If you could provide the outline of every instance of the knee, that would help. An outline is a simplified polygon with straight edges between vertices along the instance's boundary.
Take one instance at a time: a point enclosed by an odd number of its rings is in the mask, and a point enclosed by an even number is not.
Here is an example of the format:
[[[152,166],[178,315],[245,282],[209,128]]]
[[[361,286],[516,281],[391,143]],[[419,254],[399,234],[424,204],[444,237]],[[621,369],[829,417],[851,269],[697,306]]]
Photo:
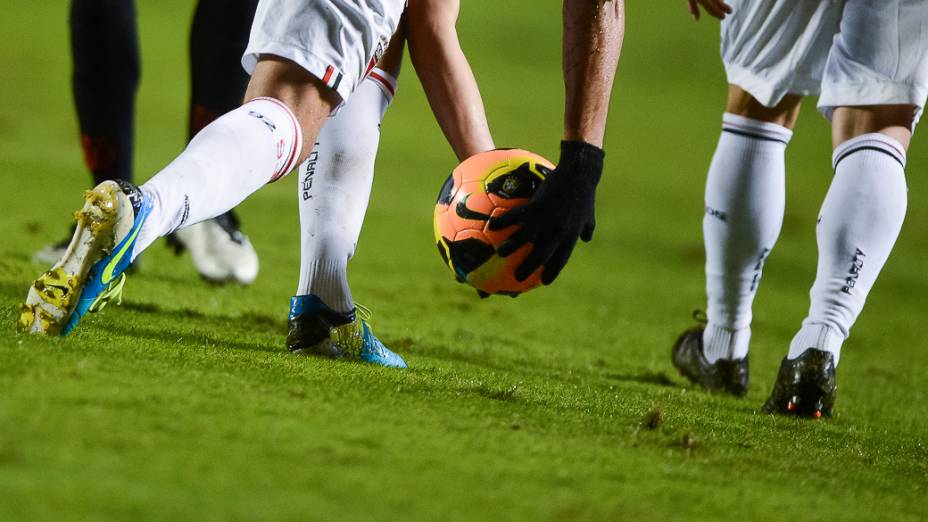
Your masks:
[[[789,129],[793,128],[798,117],[801,100],[801,96],[792,94],[785,96],[775,107],[768,107],[763,105],[749,93],[736,85],[730,85],[726,109],[727,112],[752,119],[776,124]]]
[[[246,102],[259,97],[272,97],[286,104],[304,126],[309,120],[324,120],[342,100],[336,91],[330,88],[318,78],[296,63],[287,59],[271,55],[262,55],[255,67],[247,87],[245,98]]]

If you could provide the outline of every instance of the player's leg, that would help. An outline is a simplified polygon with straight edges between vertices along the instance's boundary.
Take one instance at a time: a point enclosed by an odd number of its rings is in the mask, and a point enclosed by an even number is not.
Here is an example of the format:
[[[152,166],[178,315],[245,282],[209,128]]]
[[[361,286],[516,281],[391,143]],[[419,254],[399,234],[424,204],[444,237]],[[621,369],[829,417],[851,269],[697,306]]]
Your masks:
[[[249,32],[257,5],[257,0],[198,0],[190,35],[191,96],[189,119],[189,134],[191,138],[215,119],[241,105],[249,77],[241,65],[241,57],[247,45]],[[247,236],[242,232],[238,217],[232,210],[216,217],[180,230],[168,238],[177,253],[187,249],[198,271],[205,279],[215,282],[233,281],[245,284],[251,283],[257,275],[259,266],[257,255]]]
[[[227,211],[264,184],[286,174],[309,155],[319,130],[333,109],[348,98],[363,78],[374,56],[379,55],[397,26],[405,3],[401,0],[366,0],[362,2],[305,0],[261,0],[258,5],[242,64],[253,73],[245,94],[246,103],[209,124],[193,140],[181,156],[141,187],[153,202],[152,215],[140,233],[134,253],[140,252],[155,238]]]
[[[825,72],[819,108],[832,119],[834,177],[824,201],[817,221],[818,266],[808,315],[791,342],[788,355],[783,361],[777,383],[764,409],[816,417],[830,415],[835,397],[835,370],[845,341],[890,253],[901,228],[907,204],[905,173],[906,152],[914,125],[928,95],[928,43],[914,36],[928,34],[928,15],[922,5],[906,1],[891,1],[878,7],[869,2],[848,1],[846,5],[840,33],[832,49]]]
[[[773,107],[766,107],[738,85],[731,85],[721,133],[708,173],[704,197],[705,211],[703,219],[707,302],[706,324],[687,331],[678,339],[673,352],[674,363],[685,376],[706,388],[741,395],[747,392],[748,378],[747,357],[751,333],[752,305],[760,280],[764,264],[778,237],[782,223],[785,203],[785,151],[792,134],[791,128],[798,114],[801,96],[789,94]]]
[[[788,94],[774,107],[765,107],[748,93],[736,86],[730,86],[727,111],[723,117],[723,129],[708,172],[704,199],[705,207],[703,227],[706,256],[707,324],[703,337],[706,358],[710,363],[720,359],[739,360],[747,356],[753,302],[762,274],[763,267],[779,236],[785,207],[785,153],[800,106],[801,96]]]
[[[188,225],[225,213],[263,185],[282,176],[306,157],[312,147],[304,147],[304,139],[312,144],[330,111],[351,93],[360,80],[377,45],[395,30],[404,2],[397,0],[382,5],[378,0],[322,4],[316,1],[290,2],[271,0],[260,3],[244,64],[254,71],[242,106],[206,125],[179,157],[140,188],[105,181],[89,194],[79,221],[79,231],[64,258],[34,283],[23,309],[20,326],[38,332],[69,331],[86,311],[114,290],[129,262],[155,239]],[[341,38],[350,37],[348,44],[328,41],[334,26]],[[309,41],[315,53],[311,54],[302,46]],[[291,42],[285,46],[279,43],[285,36]]]
[[[336,92],[296,63],[272,55],[259,59],[245,95],[245,104],[210,123],[195,136],[182,154],[139,188],[153,208],[141,231],[131,255],[136,256],[156,239],[188,225],[218,216],[236,206],[248,196],[266,184],[282,177],[308,155],[306,142],[313,143],[316,135],[331,111],[341,101]]]
[[[204,128],[178,157],[141,187],[122,181],[106,181],[86,193],[86,204],[77,214],[77,229],[67,252],[52,268],[33,283],[21,312],[20,327],[36,333],[68,334],[86,313],[102,308],[109,299],[118,297],[125,279],[124,269],[151,243],[183,226],[212,218],[231,209],[263,185],[288,173],[302,156],[303,130],[314,139],[331,109],[339,102],[338,94],[295,63],[270,57],[257,62],[244,106],[219,118]]]
[[[139,81],[140,63],[134,0],[72,0],[69,24],[70,28],[73,71],[72,88],[76,109],[85,164],[92,175],[95,185],[107,179],[119,179],[131,181],[134,126],[135,98]],[[47,264],[53,263],[63,255],[71,239],[70,233],[66,238],[37,252],[34,257],[36,262]]]
[[[678,339],[673,352],[674,363],[684,375],[704,387],[744,395],[748,382],[747,358],[751,334],[752,306],[760,281],[764,264],[779,235],[785,206],[785,153],[799,109],[802,95],[813,93],[816,82],[813,64],[824,62],[828,47],[824,35],[837,26],[827,10],[818,2],[803,2],[788,9],[783,4],[735,2],[732,13],[722,24],[722,53],[730,83],[726,111],[723,116],[722,131],[710,167],[706,182],[703,225],[706,260],[707,323],[686,332]],[[805,30],[816,38],[800,38]],[[768,38],[754,38],[757,32],[768,34]]]
[[[85,162],[93,177],[95,185],[109,179],[132,180],[132,160],[134,128],[135,98],[139,82],[140,64],[135,5],[134,0],[72,0],[70,19],[71,45],[73,66],[72,85]]]
[[[292,352],[335,356],[354,355],[343,351],[359,350],[362,358],[372,355],[393,363],[387,365],[406,366],[401,358],[390,352],[374,337],[370,335],[371,354],[350,342],[352,328],[362,331],[358,338],[363,337],[364,325],[356,316],[365,309],[354,304],[347,277],[347,266],[356,248],[369,198],[380,135],[380,124],[394,95],[402,50],[402,40],[395,38],[380,65],[384,69],[374,68],[345,105],[324,126],[308,159],[300,166],[297,193],[300,211],[301,269],[296,295],[291,299],[287,345]]]

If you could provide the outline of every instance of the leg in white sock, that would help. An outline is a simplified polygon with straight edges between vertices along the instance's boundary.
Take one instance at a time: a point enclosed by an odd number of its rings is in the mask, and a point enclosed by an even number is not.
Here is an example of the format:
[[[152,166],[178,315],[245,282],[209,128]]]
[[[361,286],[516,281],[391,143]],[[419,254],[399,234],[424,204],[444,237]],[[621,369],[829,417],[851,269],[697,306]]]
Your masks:
[[[309,148],[304,144],[313,143],[327,117],[342,100],[335,91],[295,62],[263,56],[254,67],[245,97],[246,103],[203,128],[178,158],[140,188],[152,199],[152,212],[140,232],[133,254],[134,258],[157,238],[184,226],[214,217],[234,207],[265,184],[285,175],[305,158]]]
[[[708,300],[707,312],[708,322],[703,335],[704,354],[711,364],[719,359],[741,359],[746,356],[750,339],[751,307],[761,277],[763,265],[778,237],[783,220],[785,196],[785,149],[792,135],[789,129],[777,124],[726,113],[723,117],[723,129],[710,168],[706,184],[703,226],[706,255],[706,285]]]
[[[902,226],[907,204],[907,189],[904,173],[905,147],[896,140],[884,134],[870,133],[845,141],[834,150],[833,161],[835,174],[821,210],[817,228],[819,256],[816,279],[811,290],[811,303],[809,314],[791,343],[788,358],[794,359],[810,348],[832,352],[837,365],[842,344],[863,307],[867,296],[889,255]]]
[[[300,166],[298,190],[301,234],[301,267],[297,295],[315,295],[336,312],[350,312],[354,306],[347,278],[347,263],[354,253],[369,199],[380,134],[379,125],[392,99],[395,80],[382,70],[375,69],[373,74],[361,84],[346,104],[326,122],[308,159]]]
[[[219,215],[234,207],[259,188],[289,172],[296,163],[302,144],[301,130],[293,113],[280,101],[270,98],[257,98],[224,115],[204,128],[196,135],[182,154],[142,186],[141,190],[152,199],[153,206],[152,213],[141,230],[133,255],[137,255],[155,240],[178,229]]]

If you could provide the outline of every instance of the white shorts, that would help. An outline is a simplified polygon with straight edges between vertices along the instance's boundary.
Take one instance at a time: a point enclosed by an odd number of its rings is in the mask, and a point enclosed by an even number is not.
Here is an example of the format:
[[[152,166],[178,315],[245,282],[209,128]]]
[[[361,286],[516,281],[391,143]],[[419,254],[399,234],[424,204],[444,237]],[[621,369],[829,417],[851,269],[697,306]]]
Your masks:
[[[730,0],[734,12],[721,24],[721,52],[729,82],[744,89],[765,106],[773,107],[787,94],[820,95],[818,108],[829,119],[834,106],[908,104],[923,108],[928,94],[928,3],[924,0],[804,0],[782,1]]]
[[[251,75],[261,54],[268,54],[278,56],[295,62],[338,93],[344,102],[380,59],[398,25],[407,0],[260,0],[251,30],[249,42],[242,59],[242,66]]]

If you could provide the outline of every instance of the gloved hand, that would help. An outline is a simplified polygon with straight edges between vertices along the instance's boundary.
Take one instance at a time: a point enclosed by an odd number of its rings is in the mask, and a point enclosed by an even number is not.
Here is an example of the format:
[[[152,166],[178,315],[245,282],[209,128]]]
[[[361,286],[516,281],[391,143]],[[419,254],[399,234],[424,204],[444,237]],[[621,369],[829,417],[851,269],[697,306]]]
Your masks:
[[[566,264],[579,237],[586,242],[591,241],[595,225],[595,190],[602,173],[604,153],[600,148],[582,141],[562,141],[560,161],[527,203],[491,220],[488,227],[492,230],[499,230],[514,225],[521,225],[498,249],[498,254],[503,257],[508,256],[530,241],[533,245],[532,251],[517,268],[515,275],[517,280],[523,281],[540,267],[544,267],[541,277],[542,284],[548,285],[555,279]]]

